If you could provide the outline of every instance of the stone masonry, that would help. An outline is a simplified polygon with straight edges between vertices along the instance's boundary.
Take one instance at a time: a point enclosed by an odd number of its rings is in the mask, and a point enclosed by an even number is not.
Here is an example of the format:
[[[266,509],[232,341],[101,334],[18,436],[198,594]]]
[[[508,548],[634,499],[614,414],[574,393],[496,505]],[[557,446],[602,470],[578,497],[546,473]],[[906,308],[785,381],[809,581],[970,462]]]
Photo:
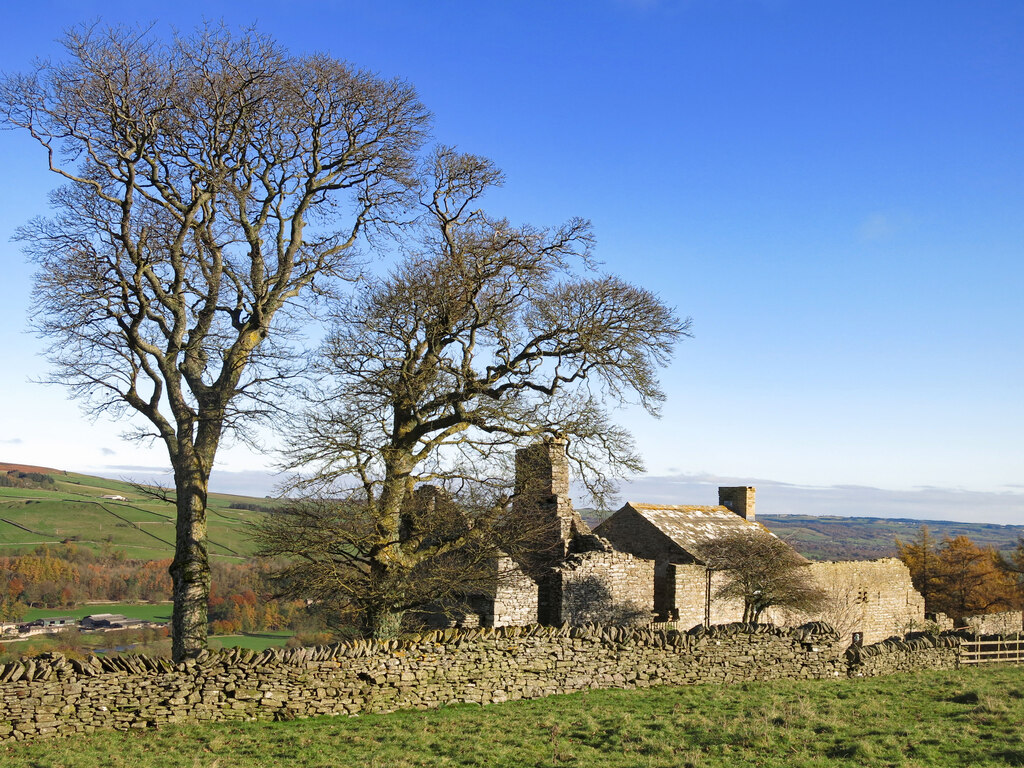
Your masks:
[[[1004,634],[1018,633],[1024,630],[1024,611],[1010,611],[1009,612],[995,613],[976,616],[964,617],[963,624],[972,632],[981,635]]]
[[[270,720],[435,707],[462,702],[485,704],[600,688],[622,688],[782,679],[817,679],[880,674],[910,668],[954,668],[958,663],[960,637],[934,637],[849,650],[828,625],[812,624],[786,630],[766,625],[727,625],[684,632],[643,627],[507,627],[496,629],[449,629],[387,641],[354,641],[320,648],[208,651],[180,664],[139,656],[66,658],[58,654],[0,665],[0,740],[20,740],[112,729],[148,728],[163,724],[240,720]]]

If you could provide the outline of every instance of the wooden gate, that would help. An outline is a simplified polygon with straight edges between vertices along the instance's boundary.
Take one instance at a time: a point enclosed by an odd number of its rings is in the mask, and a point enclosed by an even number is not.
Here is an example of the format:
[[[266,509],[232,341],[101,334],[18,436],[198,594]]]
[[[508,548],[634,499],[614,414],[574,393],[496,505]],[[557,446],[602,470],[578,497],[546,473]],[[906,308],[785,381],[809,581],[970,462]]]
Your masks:
[[[964,641],[961,647],[960,664],[969,665],[987,663],[1024,663],[1024,639],[986,640]]]

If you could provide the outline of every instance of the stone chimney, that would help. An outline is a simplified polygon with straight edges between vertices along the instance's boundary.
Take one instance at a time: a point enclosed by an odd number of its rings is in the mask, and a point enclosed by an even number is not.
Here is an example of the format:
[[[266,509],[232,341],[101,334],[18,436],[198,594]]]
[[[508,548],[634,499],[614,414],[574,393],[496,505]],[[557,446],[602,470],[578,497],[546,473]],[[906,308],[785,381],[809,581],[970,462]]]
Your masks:
[[[536,521],[540,549],[547,551],[549,558],[561,559],[567,553],[569,543],[574,536],[591,532],[574,509],[569,494],[569,467],[566,452],[566,440],[559,438],[547,438],[543,441],[516,451],[516,476],[513,509],[518,513]]]
[[[755,487],[739,486],[737,487],[719,487],[719,504],[748,521],[755,521]]]
[[[552,503],[558,497],[569,498],[569,471],[565,439],[549,438],[543,441],[516,451],[516,475],[515,490],[516,496],[529,497],[532,503]]]

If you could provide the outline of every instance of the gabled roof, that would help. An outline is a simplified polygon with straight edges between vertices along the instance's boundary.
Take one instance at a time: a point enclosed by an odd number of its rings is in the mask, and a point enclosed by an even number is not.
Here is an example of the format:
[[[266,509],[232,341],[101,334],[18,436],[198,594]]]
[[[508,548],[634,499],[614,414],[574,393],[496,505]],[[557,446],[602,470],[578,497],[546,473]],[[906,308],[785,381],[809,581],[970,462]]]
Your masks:
[[[723,506],[671,505],[658,505],[628,502],[625,506],[641,516],[689,554],[700,559],[699,551],[703,543],[735,531],[746,531],[775,536],[759,523],[746,520]]]

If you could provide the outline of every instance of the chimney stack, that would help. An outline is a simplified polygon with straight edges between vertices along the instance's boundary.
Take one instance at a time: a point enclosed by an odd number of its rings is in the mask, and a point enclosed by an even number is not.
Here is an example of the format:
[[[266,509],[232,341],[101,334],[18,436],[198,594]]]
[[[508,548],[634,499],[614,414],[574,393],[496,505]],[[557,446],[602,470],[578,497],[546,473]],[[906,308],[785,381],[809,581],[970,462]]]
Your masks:
[[[755,487],[739,486],[737,487],[719,487],[719,504],[748,521],[755,521]]]

